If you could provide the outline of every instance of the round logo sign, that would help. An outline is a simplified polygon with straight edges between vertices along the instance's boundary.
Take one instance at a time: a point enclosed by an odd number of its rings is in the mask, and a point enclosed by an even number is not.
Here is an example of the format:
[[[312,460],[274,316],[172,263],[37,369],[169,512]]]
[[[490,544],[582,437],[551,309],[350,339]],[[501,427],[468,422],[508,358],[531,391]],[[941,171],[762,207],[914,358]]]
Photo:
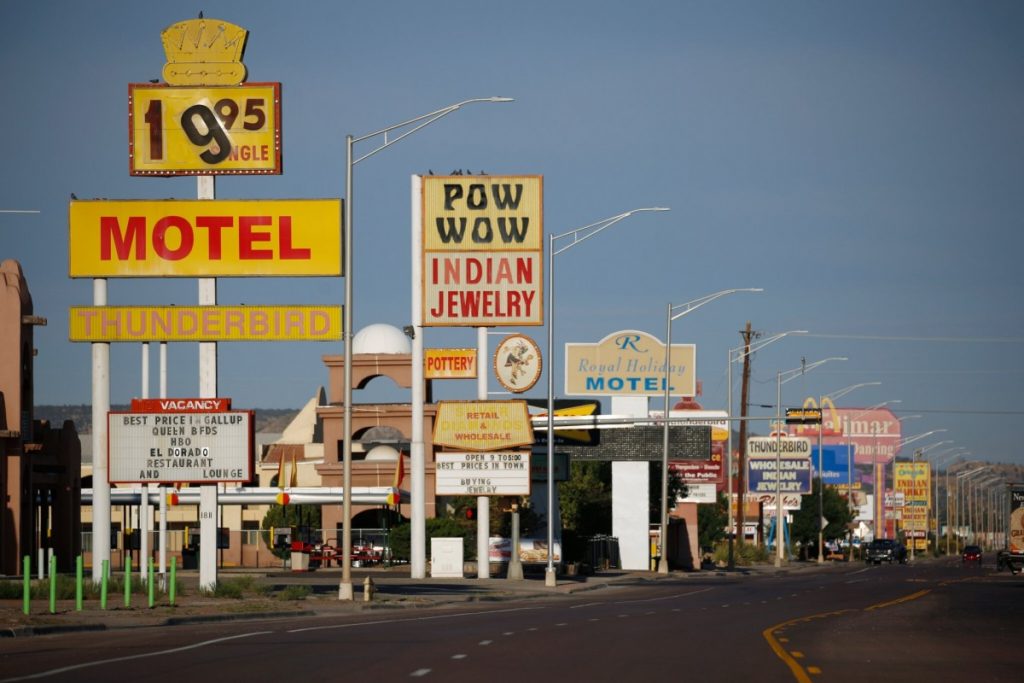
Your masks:
[[[536,384],[540,377],[542,369],[541,350],[534,340],[524,335],[515,334],[504,338],[499,344],[494,355],[494,368],[495,374],[500,384],[512,393],[520,393],[528,390]]]

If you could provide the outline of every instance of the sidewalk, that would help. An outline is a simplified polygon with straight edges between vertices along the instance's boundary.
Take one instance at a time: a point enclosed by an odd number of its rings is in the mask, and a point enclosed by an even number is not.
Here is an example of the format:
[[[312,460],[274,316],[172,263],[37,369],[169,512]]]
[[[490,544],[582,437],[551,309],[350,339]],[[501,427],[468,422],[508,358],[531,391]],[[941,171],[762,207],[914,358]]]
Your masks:
[[[522,580],[471,577],[411,579],[408,566],[352,569],[351,576],[354,601],[337,600],[342,571],[336,568],[304,572],[260,569],[222,568],[217,575],[219,584],[244,584],[243,597],[207,597],[198,590],[198,571],[178,571],[180,590],[173,607],[165,594],[158,594],[151,609],[146,595],[135,593],[126,608],[123,593],[108,595],[107,610],[102,610],[98,599],[85,600],[81,611],[76,610],[74,600],[57,600],[55,613],[50,613],[48,600],[32,600],[29,615],[24,615],[22,600],[0,600],[0,638],[89,630],[101,630],[229,620],[271,618],[280,616],[325,615],[383,609],[419,608],[459,603],[521,599],[554,599],[584,591],[600,590],[613,585],[635,585],[666,580],[699,582],[798,571],[818,566],[812,563],[795,563],[783,568],[767,565],[664,574],[647,571],[606,570],[587,576],[560,576],[555,587],[545,587],[543,573],[529,574]],[[372,600],[365,600],[364,588],[367,577],[373,582]]]

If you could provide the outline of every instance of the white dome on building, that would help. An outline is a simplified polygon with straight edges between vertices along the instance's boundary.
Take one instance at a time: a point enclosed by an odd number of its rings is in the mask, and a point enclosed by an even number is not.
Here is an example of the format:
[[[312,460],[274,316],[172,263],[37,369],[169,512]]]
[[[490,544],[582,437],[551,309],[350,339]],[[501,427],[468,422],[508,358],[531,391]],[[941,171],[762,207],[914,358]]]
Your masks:
[[[359,331],[353,338],[353,354],[411,354],[411,341],[401,329],[387,324],[372,324]]]

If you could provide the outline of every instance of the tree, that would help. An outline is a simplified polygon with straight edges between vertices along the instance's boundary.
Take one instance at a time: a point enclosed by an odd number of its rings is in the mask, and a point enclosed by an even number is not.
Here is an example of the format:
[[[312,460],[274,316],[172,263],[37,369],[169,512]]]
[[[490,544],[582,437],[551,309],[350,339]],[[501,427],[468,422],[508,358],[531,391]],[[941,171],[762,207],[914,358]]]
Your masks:
[[[660,524],[661,506],[661,480],[662,462],[651,462],[649,469],[649,522],[653,524]],[[667,503],[669,510],[675,507],[674,501],[681,497],[685,497],[688,491],[687,483],[680,478],[676,471],[670,468],[667,484]]]
[[[801,508],[794,513],[791,534],[792,540],[804,546],[817,546],[819,522],[819,513],[820,479],[815,478],[812,483],[812,494],[802,496]],[[821,509],[828,523],[823,530],[823,540],[828,541],[846,537],[848,526],[853,520],[853,515],[846,501],[835,488],[827,487],[824,492]]]
[[[726,538],[726,528],[728,521],[728,506],[725,494],[719,493],[715,503],[698,505],[698,533],[700,549],[712,548],[720,541]]]
[[[282,505],[273,504],[269,508],[261,523],[261,535],[266,546],[271,549],[275,556],[285,560],[290,554],[290,548],[274,548],[274,540],[271,536],[271,530],[285,528],[297,531],[292,540],[303,540],[311,543],[310,531],[321,527],[321,505]]]

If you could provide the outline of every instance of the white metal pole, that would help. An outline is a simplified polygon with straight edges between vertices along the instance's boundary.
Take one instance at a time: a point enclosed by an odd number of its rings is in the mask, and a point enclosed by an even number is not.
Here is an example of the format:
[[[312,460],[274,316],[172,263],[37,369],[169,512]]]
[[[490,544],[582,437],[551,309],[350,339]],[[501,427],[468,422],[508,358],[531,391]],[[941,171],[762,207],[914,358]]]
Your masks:
[[[490,507],[490,498],[486,496],[477,496],[477,574],[479,579],[486,579],[490,577],[489,565]],[[477,396],[479,400],[484,401],[488,400],[488,378],[489,374],[486,369],[490,365],[486,362],[489,356],[488,345],[488,328],[480,326],[477,330],[478,358],[477,365]]]
[[[776,549],[775,566],[780,567],[785,563],[784,544],[784,534],[783,507],[781,495],[781,435],[782,431],[781,408],[781,371],[777,371],[777,399],[776,406],[777,410],[776,421],[776,469],[775,473],[776,479],[776,521],[775,525],[776,531]]]
[[[734,539],[733,486],[732,435],[733,431],[732,412],[732,349],[727,351],[727,419],[728,423],[726,465],[728,521],[727,532],[728,547],[727,560],[727,566],[730,570],[734,568]]]
[[[108,433],[108,413],[110,409],[109,343],[92,343],[92,404],[93,514],[92,537],[92,579],[95,584],[101,583],[104,563],[110,564],[111,518],[110,490],[107,455]],[[98,278],[93,280],[93,305],[98,306],[107,306],[107,279]]]
[[[353,201],[353,135],[346,135],[346,186],[344,204],[343,248],[344,292],[343,331],[344,343],[343,394],[343,451],[342,456],[344,497],[342,503],[342,575],[339,585],[338,599],[352,601],[354,596],[351,575],[351,504],[352,420],[352,372],[353,356],[352,343],[354,334],[353,327]]]
[[[555,234],[550,234],[549,238],[548,261],[547,351],[547,479],[547,539],[548,559],[545,572],[545,587],[553,587],[557,585],[557,577],[553,562],[554,537],[553,526],[554,522],[553,481],[554,453],[554,385],[555,363],[553,347],[555,317],[554,306],[554,250]]]
[[[150,555],[149,538],[152,525],[152,519],[148,497],[149,485],[144,483],[142,485],[143,492],[140,498],[139,517],[140,525],[140,560],[138,568],[141,582],[146,583],[148,579],[148,574],[146,570],[148,563],[147,559]],[[142,375],[141,398],[149,398],[149,352],[150,348],[148,342],[142,342],[141,347],[141,371]]]
[[[672,306],[670,302],[667,307],[666,324],[666,340],[664,358],[664,407],[663,440],[661,484],[660,535],[660,544],[661,550],[657,569],[659,574],[668,574],[669,570],[667,536],[668,498],[668,472],[669,424],[671,409],[670,387],[671,383],[671,352]]]
[[[217,582],[217,523],[218,517],[217,484],[205,484],[201,487],[199,512],[200,542],[199,582],[200,588],[209,590],[215,587]],[[199,390],[200,398],[217,398],[217,342],[199,342]],[[203,306],[212,306],[217,304],[217,278],[198,278],[198,305]],[[198,200],[215,200],[215,176],[197,176]]]
[[[412,285],[411,322],[414,332],[412,343],[412,416],[410,454],[411,482],[410,490],[411,506],[411,579],[425,579],[426,557],[426,542],[425,521],[426,517],[424,419],[425,385],[423,361],[424,349],[422,318],[422,177],[414,175],[411,182],[411,281]]]

